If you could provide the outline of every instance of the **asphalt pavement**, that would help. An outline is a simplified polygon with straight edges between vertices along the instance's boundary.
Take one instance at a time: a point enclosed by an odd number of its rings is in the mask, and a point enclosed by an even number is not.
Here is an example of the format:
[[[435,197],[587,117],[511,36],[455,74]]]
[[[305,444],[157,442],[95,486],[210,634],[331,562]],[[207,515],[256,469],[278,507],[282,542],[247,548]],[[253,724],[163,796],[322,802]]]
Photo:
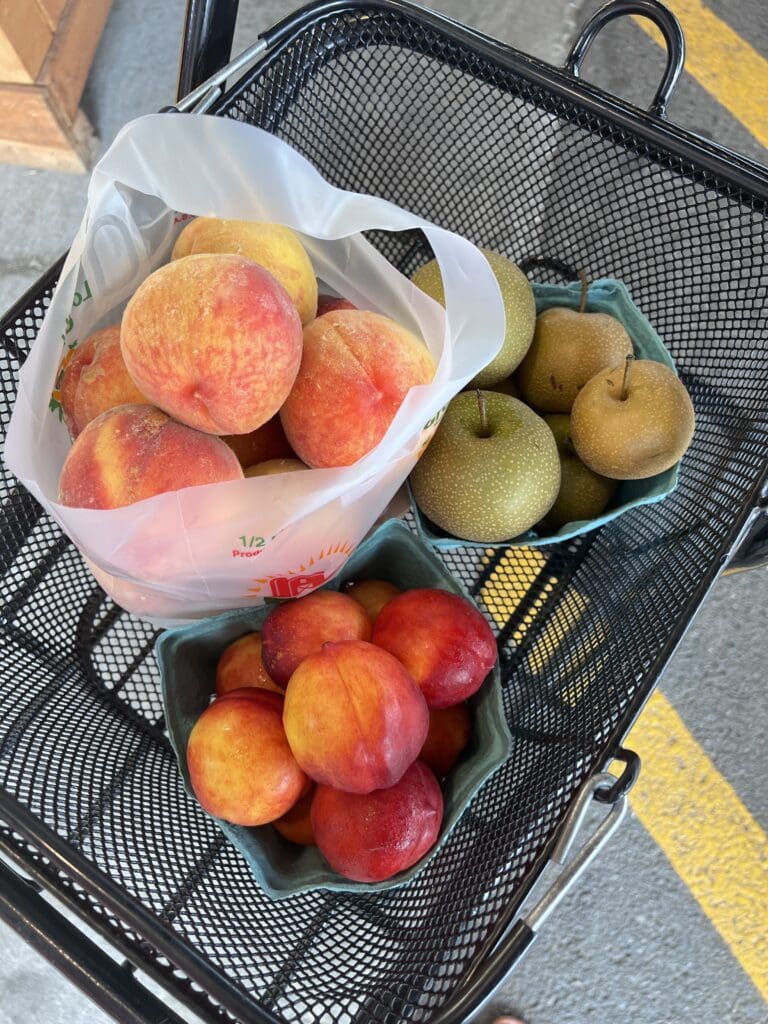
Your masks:
[[[477,1019],[483,1024],[499,1013],[518,1012],[531,1024],[679,1024],[766,1024],[768,1009],[759,989],[768,979],[751,975],[718,930],[717,918],[674,867],[675,857],[654,839],[645,804],[641,816],[631,811],[621,830],[548,922],[524,960]],[[719,580],[662,679],[661,689],[702,752],[733,791],[759,830],[768,830],[768,800],[765,784],[768,725],[765,684],[768,572],[761,570]],[[182,0],[115,0],[85,91],[82,105],[100,135],[102,149],[129,118],[158,108],[173,98],[183,10]],[[0,305],[4,309],[66,249],[83,212],[88,178],[0,165],[0,207],[2,211]],[[439,0],[429,5],[536,56],[560,65],[575,31],[598,4],[560,0]],[[6,928],[0,926],[0,1024],[100,1024],[108,1019]],[[640,105],[648,105],[663,67],[663,50],[636,24],[625,18],[607,27],[584,62],[583,77]],[[669,107],[669,118],[732,149],[766,163],[766,151],[751,130],[691,74],[685,74]],[[764,58],[768,58],[768,27],[763,0],[711,0],[707,7]],[[243,3],[235,44],[242,47],[288,11],[284,3]],[[766,95],[768,77],[753,86]],[[643,773],[654,773],[653,758],[644,763]],[[704,849],[700,856],[717,858],[717,849]]]

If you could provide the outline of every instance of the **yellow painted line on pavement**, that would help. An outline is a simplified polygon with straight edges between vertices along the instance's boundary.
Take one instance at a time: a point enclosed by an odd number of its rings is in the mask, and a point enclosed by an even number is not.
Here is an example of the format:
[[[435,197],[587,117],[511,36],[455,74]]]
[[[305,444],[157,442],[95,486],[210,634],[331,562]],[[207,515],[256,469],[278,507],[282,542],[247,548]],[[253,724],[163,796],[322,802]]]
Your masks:
[[[768,1000],[768,839],[728,781],[720,774],[666,697],[656,690],[624,742],[641,756],[645,766],[629,798],[633,809],[763,997]],[[505,555],[484,586],[481,597],[500,629],[521,603],[534,579],[546,566],[546,558],[531,548]],[[587,609],[587,600],[573,590],[550,613],[547,624],[525,657],[532,672],[545,674],[556,651],[569,642],[568,635]],[[574,708],[586,692],[587,678],[578,674],[584,657],[597,653],[603,637],[598,629],[584,651],[571,651],[563,675],[571,680],[560,697]],[[511,639],[519,644],[541,610],[544,596],[540,595],[523,617]],[[545,594],[556,581],[554,576],[545,584]]]
[[[686,42],[686,58],[685,69],[723,106],[740,121],[762,145],[768,146],[768,61],[724,21],[716,16],[701,0],[665,0],[665,4],[676,14],[682,26]],[[642,16],[633,16],[637,24],[661,46],[665,45],[661,34],[651,21]]]
[[[638,753],[647,766],[641,773],[629,799],[634,810],[764,998],[768,1000],[768,838],[729,783],[722,777],[667,698],[656,690],[627,737],[626,745]]]

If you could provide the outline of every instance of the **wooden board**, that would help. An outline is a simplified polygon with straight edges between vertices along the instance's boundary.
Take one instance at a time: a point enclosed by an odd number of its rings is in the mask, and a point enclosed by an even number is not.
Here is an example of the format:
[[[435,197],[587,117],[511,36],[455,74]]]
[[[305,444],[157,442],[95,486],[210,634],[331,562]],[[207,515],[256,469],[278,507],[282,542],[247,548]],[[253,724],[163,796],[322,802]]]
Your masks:
[[[82,93],[111,5],[111,0],[70,0],[62,17],[53,42],[40,73],[38,81],[48,87],[64,115],[74,118]]]
[[[52,29],[55,29],[66,6],[69,0],[36,0],[36,2],[43,11]]]
[[[2,84],[0,88],[0,161],[26,164],[52,169],[81,172],[86,169],[93,145],[93,133],[87,118],[79,111],[72,121],[61,118],[51,106],[46,90],[38,86]]]
[[[33,82],[40,72],[53,40],[53,31],[48,16],[35,0],[0,0],[0,82]]]

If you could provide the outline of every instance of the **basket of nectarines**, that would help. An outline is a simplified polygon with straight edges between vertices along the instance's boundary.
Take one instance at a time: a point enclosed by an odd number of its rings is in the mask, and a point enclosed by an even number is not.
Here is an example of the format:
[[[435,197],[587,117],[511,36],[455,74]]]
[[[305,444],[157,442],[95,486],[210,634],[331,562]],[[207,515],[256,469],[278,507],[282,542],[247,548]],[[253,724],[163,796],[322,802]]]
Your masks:
[[[402,884],[424,868],[482,783],[509,756],[511,740],[502,706],[496,644],[489,624],[429,548],[401,523],[393,519],[378,529],[349,559],[342,578],[304,597],[256,609],[242,610],[164,633],[156,643],[167,725],[187,789],[242,853],[262,887],[275,898],[317,888],[366,891]]]

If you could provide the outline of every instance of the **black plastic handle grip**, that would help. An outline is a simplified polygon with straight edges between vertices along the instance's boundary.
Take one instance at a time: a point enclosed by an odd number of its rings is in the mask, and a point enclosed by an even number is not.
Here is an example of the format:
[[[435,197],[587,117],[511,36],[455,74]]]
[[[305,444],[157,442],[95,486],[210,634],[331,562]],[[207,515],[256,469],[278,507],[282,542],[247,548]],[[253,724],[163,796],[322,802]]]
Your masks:
[[[612,0],[598,10],[583,27],[568,56],[564,68],[575,77],[579,77],[582,62],[590,46],[602,28],[615,18],[630,15],[638,15],[648,18],[659,28],[664,37],[667,49],[667,61],[660,85],[649,108],[649,113],[661,118],[665,116],[667,106],[684,66],[685,56],[685,41],[681,26],[675,15],[658,0]]]
[[[239,0],[187,0],[187,6],[181,53],[179,76],[177,87],[177,99],[181,99],[225,65],[230,59]]]

